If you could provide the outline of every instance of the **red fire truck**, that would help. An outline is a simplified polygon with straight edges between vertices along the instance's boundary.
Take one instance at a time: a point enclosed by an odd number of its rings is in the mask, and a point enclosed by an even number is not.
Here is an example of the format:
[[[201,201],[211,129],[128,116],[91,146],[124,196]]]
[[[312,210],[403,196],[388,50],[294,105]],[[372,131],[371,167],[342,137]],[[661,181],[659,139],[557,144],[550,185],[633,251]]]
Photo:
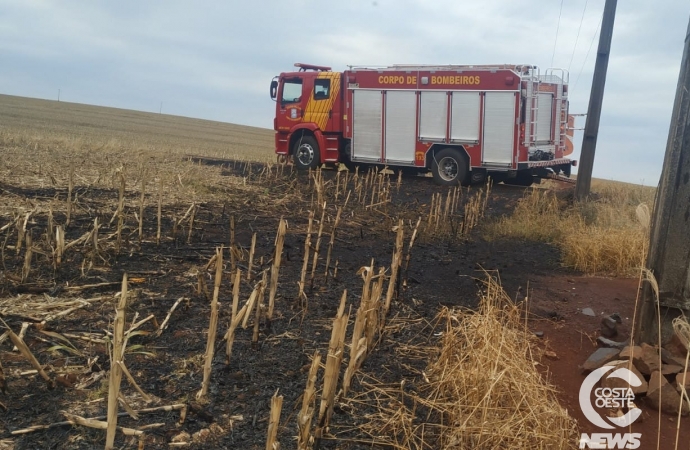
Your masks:
[[[298,169],[314,168],[322,164],[343,163],[348,166],[371,164],[424,172],[431,171],[436,182],[445,185],[480,182],[490,175],[497,181],[527,186],[540,177],[562,172],[567,176],[576,162],[565,157],[572,152],[572,117],[568,115],[568,74],[565,70],[549,69],[542,74],[536,66],[526,65],[466,66],[455,65],[441,66],[397,65],[383,68],[351,67],[343,72],[334,72],[328,67],[297,63],[298,71],[282,73],[271,81],[270,95],[276,102],[276,116],[274,120],[276,154],[282,163],[291,158]]]

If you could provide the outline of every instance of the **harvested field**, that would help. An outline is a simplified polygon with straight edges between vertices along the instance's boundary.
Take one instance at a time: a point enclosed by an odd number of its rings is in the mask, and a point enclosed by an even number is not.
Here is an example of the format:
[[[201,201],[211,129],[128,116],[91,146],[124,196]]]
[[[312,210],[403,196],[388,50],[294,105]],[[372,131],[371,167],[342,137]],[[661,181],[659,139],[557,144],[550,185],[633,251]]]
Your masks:
[[[4,131],[3,139],[14,138],[27,145],[51,145],[64,148],[78,154],[80,149],[86,151],[121,149],[130,152],[141,152],[171,155],[192,154],[200,151],[206,156],[212,156],[262,162],[275,159],[272,149],[273,143],[273,133],[269,130],[198,119],[71,103],[49,101],[4,95],[0,95],[0,131]]]
[[[525,194],[524,188],[485,185],[459,189],[437,187],[428,179],[384,175],[374,171],[293,173],[290,167],[273,166],[271,131],[169,116],[0,96],[0,315],[13,334],[3,335],[0,356],[6,389],[0,397],[0,448],[92,449],[104,447],[112,435],[117,448],[276,448],[354,449],[367,448],[470,448],[482,439],[442,433],[443,412],[414,399],[426,398],[440,363],[450,319],[438,319],[441,312],[476,309],[488,274],[498,276],[509,300],[529,291],[538,301],[529,326],[547,330],[548,340],[530,340],[540,373],[549,374],[549,361],[539,359],[542,350],[554,349],[570,379],[547,376],[554,384],[539,398],[557,399],[571,412],[571,393],[584,377],[576,372],[589,348],[566,348],[573,338],[561,328],[592,333],[579,316],[580,300],[607,309],[632,310],[636,286],[627,280],[618,297],[561,299],[560,284],[581,274],[562,266],[561,249],[555,244],[498,235],[483,239],[484,224],[511,214]],[[574,448],[574,423],[559,415],[559,439],[534,448]],[[381,435],[374,428],[398,403],[413,411]],[[639,424],[655,443],[656,420]],[[116,430],[103,430],[109,415],[119,414]],[[664,435],[675,438],[675,424],[664,418]],[[15,342],[25,342],[27,352],[14,351]],[[689,440],[686,418],[682,435]]]

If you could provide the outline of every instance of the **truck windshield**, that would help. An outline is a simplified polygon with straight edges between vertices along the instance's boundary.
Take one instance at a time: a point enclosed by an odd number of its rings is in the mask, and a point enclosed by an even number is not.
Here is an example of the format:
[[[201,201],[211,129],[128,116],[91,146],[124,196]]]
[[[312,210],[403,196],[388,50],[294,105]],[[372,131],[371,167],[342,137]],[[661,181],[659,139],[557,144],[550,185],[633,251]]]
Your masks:
[[[285,80],[283,86],[281,103],[292,103],[299,102],[302,94],[302,79],[293,79],[291,80]]]

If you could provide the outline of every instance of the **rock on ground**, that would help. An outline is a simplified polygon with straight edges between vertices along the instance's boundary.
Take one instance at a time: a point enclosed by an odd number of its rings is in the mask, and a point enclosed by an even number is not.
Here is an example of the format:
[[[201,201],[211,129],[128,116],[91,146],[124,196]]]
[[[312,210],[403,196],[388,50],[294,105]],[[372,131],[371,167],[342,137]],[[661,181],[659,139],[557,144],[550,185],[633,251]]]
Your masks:
[[[602,336],[597,337],[597,341],[601,346],[606,347],[621,349],[621,350],[627,347],[628,343],[626,342],[620,342],[612,340]]]
[[[585,308],[583,309],[582,310],[582,314],[592,317],[595,317],[596,315],[592,308]]]
[[[621,351],[620,356],[622,358],[632,359],[641,358],[643,352],[641,347],[639,346],[627,346]]]
[[[639,357],[633,359],[633,361],[638,370],[645,375],[649,376],[655,371],[660,370],[660,365],[659,354],[654,347],[644,343],[641,345],[642,351],[642,355]]]
[[[680,396],[676,390],[659,371],[654,371],[649,382],[648,392],[646,397],[652,406],[656,408],[661,407],[661,411],[671,414],[677,414],[680,403]],[[690,409],[685,401],[681,411],[682,415],[687,415]]]
[[[614,360],[619,356],[620,350],[613,348],[599,348],[585,361],[582,367],[582,371],[592,371]]]
[[[675,379],[676,381],[676,387],[678,392],[680,393],[681,391],[681,386],[684,386],[686,391],[690,397],[690,371],[687,372],[682,372],[677,374]]]
[[[648,384],[644,377],[629,361],[623,360],[616,361],[613,361],[606,364],[608,366],[614,366],[616,370],[622,368],[629,369],[641,382],[641,386],[634,386],[628,381],[615,377],[606,377],[602,379],[601,386],[611,388],[630,388],[634,394],[638,395],[646,393],[648,390]]]

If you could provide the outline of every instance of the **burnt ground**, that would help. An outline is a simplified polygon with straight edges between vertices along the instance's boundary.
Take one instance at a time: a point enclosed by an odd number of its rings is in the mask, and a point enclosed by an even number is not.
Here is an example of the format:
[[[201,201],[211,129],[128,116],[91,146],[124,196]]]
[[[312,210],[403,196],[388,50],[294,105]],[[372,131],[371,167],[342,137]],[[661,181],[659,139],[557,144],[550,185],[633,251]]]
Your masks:
[[[109,368],[107,345],[72,336],[99,337],[112,325],[116,296],[124,272],[130,276],[127,324],[153,314],[160,324],[177,299],[185,297],[159,337],[151,320],[140,328],[148,333],[132,337],[125,363],[143,390],[155,399],[147,405],[125,379],[121,389],[134,409],[181,403],[190,405],[185,421],[178,426],[179,412],[160,412],[120,418],[118,425],[135,428],[156,423],[164,425],[146,430],[145,448],[165,448],[181,431],[196,436],[189,448],[265,448],[271,397],[277,390],[284,398],[278,437],[282,448],[295,448],[296,422],[311,356],[318,350],[325,358],[333,318],[343,291],[348,290],[348,305],[357,308],[363,280],[357,271],[374,259],[377,267],[390,265],[396,233],[391,231],[399,216],[406,219],[406,247],[416,216],[423,215],[420,235],[412,250],[407,281],[392,306],[386,330],[361,370],[381,383],[420,382],[422,371],[431,355],[406,351],[411,345],[432,346],[436,343],[434,319],[442,306],[473,308],[484,271],[498,270],[504,289],[512,296],[531,279],[534,296],[542,298],[535,327],[545,330],[549,345],[559,356],[552,380],[563,389],[563,402],[572,408],[572,392],[584,377],[576,369],[586,358],[587,348],[571,357],[574,338],[560,342],[564,326],[577,334],[589,325],[573,320],[580,305],[550,295],[565,279],[582,279],[560,266],[558,248],[544,243],[483,240],[476,228],[467,238],[454,233],[454,226],[437,233],[423,228],[432,194],[448,192],[425,178],[405,178],[398,192],[393,186],[391,204],[369,209],[351,199],[337,232],[331,260],[337,262],[337,273],[324,277],[325,250],[336,207],[329,205],[317,273],[313,287],[306,290],[309,301],[305,314],[297,297],[308,212],[313,205],[314,192],[305,175],[285,174],[270,181],[254,178],[273,202],[250,196],[200,202],[189,243],[187,222],[180,225],[173,240],[172,210],[180,218],[190,203],[164,207],[161,245],[156,245],[156,199],[149,199],[144,215],[144,239],[139,244],[135,217],[137,193],[128,193],[127,219],[121,252],[114,248],[114,225],[109,225],[117,198],[117,191],[83,190],[66,233],[67,243],[90,231],[96,216],[103,225],[101,256],[95,257],[87,245],[70,248],[60,268],[54,269],[50,252],[35,252],[30,276],[24,284],[19,282],[25,252],[12,249],[18,237],[14,226],[0,236],[5,241],[0,298],[22,302],[44,298],[104,298],[41,326],[39,314],[16,311],[4,305],[3,318],[16,333],[24,322],[32,323],[24,339],[39,361],[61,382],[51,391],[20,354],[13,351],[8,339],[0,350],[8,391],[0,397],[0,438],[10,449],[87,449],[103,447],[106,432],[79,426],[60,426],[16,436],[11,431],[64,421],[63,410],[86,417],[105,416],[107,404],[107,376],[102,376]],[[212,291],[212,273],[202,270],[219,245],[228,246],[230,216],[235,220],[236,244],[248,251],[253,232],[257,233],[254,273],[270,266],[279,217],[288,221],[274,317],[270,325],[262,320],[258,344],[252,345],[252,326],[237,331],[230,364],[226,364],[223,337],[230,319],[231,289],[229,258],[220,292],[221,309],[208,402],[194,399],[201,385],[210,309],[209,299],[197,290],[199,270]],[[369,406],[343,401],[336,407],[329,431],[321,443],[323,449],[370,448],[371,438],[357,428],[366,421]],[[500,185],[493,187],[483,221],[510,212],[524,193],[524,188]],[[65,190],[32,190],[0,183],[0,200],[23,198],[29,204],[43,198],[66,197]],[[29,224],[36,247],[47,248],[41,237],[47,227],[47,213],[33,215]],[[53,348],[64,342],[40,330],[67,334],[76,352]],[[118,433],[117,446],[136,449],[137,440]],[[625,282],[617,299],[634,297],[635,282]],[[228,176],[247,174],[247,169],[235,164],[224,167]],[[255,285],[244,280],[241,286],[241,306]],[[54,212],[55,223],[65,223],[65,212]],[[366,390],[356,375],[353,393]],[[78,287],[97,283],[113,284],[83,290]],[[335,180],[335,172],[323,172],[327,182]],[[478,191],[474,188],[463,195],[463,203]],[[670,435],[676,426],[663,416]],[[0,228],[10,220],[2,216]],[[246,258],[237,264],[246,269]],[[224,164],[210,159],[206,164]],[[85,387],[85,380],[97,380]]]

